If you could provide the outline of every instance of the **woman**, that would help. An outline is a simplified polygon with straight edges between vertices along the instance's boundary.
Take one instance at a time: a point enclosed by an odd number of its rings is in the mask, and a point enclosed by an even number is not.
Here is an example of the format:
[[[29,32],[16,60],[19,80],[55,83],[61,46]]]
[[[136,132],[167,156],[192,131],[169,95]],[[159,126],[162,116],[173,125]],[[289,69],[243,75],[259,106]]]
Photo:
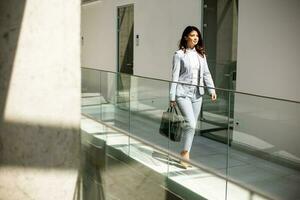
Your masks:
[[[201,107],[202,101],[202,97],[204,93],[204,88],[198,86],[208,86],[208,90],[212,101],[214,101],[218,98],[214,89],[214,84],[208,67],[204,49],[203,41],[199,29],[193,26],[189,26],[184,29],[180,42],[179,49],[175,53],[173,58],[172,79],[173,82],[170,91],[170,106],[175,107],[177,104],[181,112],[187,123],[183,130],[184,132],[184,146],[181,155],[184,160],[189,160],[190,156],[190,152],[197,122]],[[186,162],[181,161],[182,166],[186,168],[189,166]],[[181,83],[174,83],[179,82]],[[186,84],[179,84],[184,83]]]

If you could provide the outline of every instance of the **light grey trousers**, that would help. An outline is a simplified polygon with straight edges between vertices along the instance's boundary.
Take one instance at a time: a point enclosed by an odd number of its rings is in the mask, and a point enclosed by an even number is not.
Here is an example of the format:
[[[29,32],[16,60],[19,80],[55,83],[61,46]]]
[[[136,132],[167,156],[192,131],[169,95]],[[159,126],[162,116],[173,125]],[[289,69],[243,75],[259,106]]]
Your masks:
[[[199,93],[198,88],[197,90],[195,86],[195,89],[190,91],[189,95],[185,97],[178,97],[177,96],[176,101],[181,113],[186,121],[187,122],[183,129],[184,143],[183,142],[184,146],[182,150],[190,152],[193,140],[198,119],[201,109],[202,101],[202,97]]]

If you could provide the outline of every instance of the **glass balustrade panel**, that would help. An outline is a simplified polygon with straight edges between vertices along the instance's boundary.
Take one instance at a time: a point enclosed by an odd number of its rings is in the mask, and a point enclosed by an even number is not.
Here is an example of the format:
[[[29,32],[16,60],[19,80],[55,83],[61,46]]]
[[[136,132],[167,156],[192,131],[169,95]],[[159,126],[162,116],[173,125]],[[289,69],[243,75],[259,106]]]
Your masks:
[[[300,193],[298,187],[300,183],[300,147],[299,143],[300,139],[300,104],[295,102],[286,101],[238,93],[234,93],[234,119],[231,146],[229,152],[229,159],[228,176],[236,180],[242,184],[256,191],[260,191],[276,199],[300,199]],[[228,199],[235,198],[234,192],[237,188],[229,184],[228,189]],[[237,159],[240,163],[234,164]],[[250,200],[250,195],[248,194]]]
[[[169,139],[159,133],[161,120],[163,113],[167,110],[169,102],[169,82],[150,79],[132,76],[131,80],[130,97],[130,132],[132,136],[130,142],[130,156],[152,169],[160,174],[167,174],[169,158],[167,153],[168,149]],[[139,138],[144,141],[153,145],[152,147],[135,139],[135,137]],[[155,146],[165,149],[165,153],[158,150]]]
[[[81,84],[82,84],[81,88],[82,96],[81,102],[82,106],[82,113],[88,116],[98,119],[100,118],[101,108],[101,103],[100,85],[101,73],[99,70],[82,68],[82,79]]]

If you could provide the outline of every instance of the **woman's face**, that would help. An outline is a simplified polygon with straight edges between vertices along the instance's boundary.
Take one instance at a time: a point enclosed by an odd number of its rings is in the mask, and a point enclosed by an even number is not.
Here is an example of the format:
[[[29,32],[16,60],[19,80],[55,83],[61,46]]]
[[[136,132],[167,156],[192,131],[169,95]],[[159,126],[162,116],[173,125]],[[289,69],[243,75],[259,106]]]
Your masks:
[[[188,37],[186,37],[187,43],[187,47],[191,48],[195,48],[193,47],[198,43],[199,39],[199,37],[197,31],[193,31],[189,33]]]

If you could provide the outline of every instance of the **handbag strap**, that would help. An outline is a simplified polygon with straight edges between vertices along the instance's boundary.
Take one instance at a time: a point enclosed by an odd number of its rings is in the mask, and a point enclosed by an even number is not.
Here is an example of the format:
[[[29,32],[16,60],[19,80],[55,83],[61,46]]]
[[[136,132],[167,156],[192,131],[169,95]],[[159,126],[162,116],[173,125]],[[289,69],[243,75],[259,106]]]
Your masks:
[[[168,112],[173,112],[174,109],[175,112],[177,116],[178,114],[178,112],[176,107],[178,106],[172,107],[171,106],[168,108]]]

